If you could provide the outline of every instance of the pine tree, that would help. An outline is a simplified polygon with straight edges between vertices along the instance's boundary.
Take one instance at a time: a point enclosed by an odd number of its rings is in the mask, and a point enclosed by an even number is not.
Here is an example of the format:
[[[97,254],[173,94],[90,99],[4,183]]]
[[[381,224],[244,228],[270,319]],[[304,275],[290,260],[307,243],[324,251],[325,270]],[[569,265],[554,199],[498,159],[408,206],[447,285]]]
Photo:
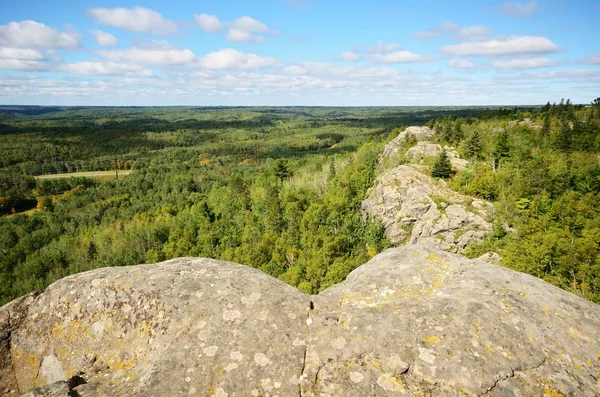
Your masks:
[[[470,138],[467,143],[467,152],[469,157],[472,158],[477,158],[481,157],[481,153],[482,149],[481,142],[478,131],[476,129]]]
[[[464,139],[464,134],[462,129],[462,125],[460,121],[459,121],[455,124],[454,129],[453,140],[452,144],[457,145]]]
[[[545,113],[543,118],[542,133],[544,135],[549,135],[550,131],[550,126],[551,128],[550,121],[550,117],[549,113]]]
[[[508,133],[504,130],[498,134],[495,138],[494,146],[493,150],[494,162],[494,168],[497,168],[502,158],[508,157],[510,153],[510,148],[508,140]]]
[[[557,149],[565,153],[570,152],[572,148],[572,134],[571,127],[568,122],[562,120],[561,127],[556,137],[555,141],[555,145]]]
[[[432,176],[436,178],[441,178],[446,179],[452,176],[452,166],[445,150],[440,152],[433,166],[432,171]]]

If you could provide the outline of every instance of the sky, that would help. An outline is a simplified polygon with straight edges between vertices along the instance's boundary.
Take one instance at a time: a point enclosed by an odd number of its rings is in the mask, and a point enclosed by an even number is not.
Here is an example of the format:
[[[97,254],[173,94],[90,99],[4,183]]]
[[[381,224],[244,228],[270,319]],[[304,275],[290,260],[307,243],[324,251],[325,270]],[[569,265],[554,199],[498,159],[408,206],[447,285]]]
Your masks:
[[[600,0],[531,0],[519,1],[451,0],[437,1],[365,0],[188,0],[182,1],[130,0],[0,0],[0,104],[136,106],[152,105],[351,106],[516,105],[542,104],[569,98],[575,103],[589,103],[600,95]]]

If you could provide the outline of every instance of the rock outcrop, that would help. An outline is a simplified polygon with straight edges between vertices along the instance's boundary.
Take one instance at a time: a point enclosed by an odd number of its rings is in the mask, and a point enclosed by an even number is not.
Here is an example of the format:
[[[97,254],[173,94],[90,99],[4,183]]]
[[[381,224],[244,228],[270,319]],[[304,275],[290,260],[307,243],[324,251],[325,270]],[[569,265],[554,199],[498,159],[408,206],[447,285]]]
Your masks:
[[[101,269],[60,279],[39,296],[29,296],[0,308],[2,341],[10,343],[10,349],[1,349],[3,368],[0,393],[22,393],[36,387],[26,395],[83,396],[393,396],[435,395],[452,396],[591,396],[600,395],[600,307],[531,276],[424,246],[408,246],[387,250],[351,273],[345,281],[312,297],[254,269],[237,264],[207,259],[182,258],[153,265]]]
[[[406,141],[409,136],[421,140],[432,137],[436,134],[436,131],[428,127],[424,126],[411,126],[400,132],[397,137],[388,143],[381,154],[379,160],[381,162],[386,158],[395,156],[398,152],[403,142]]]
[[[361,207],[365,213],[381,220],[387,236],[393,243],[424,244],[448,250],[461,251],[470,243],[479,242],[494,228],[490,221],[493,207],[490,203],[457,193],[448,187],[445,181],[433,179],[409,165],[400,165],[378,177],[373,188],[369,192]]]
[[[440,144],[436,144],[426,141],[420,141],[414,146],[410,148],[406,151],[406,156],[411,163],[422,164],[427,157],[434,159],[443,150],[445,149],[454,170],[464,170],[469,164],[469,160],[461,159],[458,153],[452,147],[446,146],[442,147]]]

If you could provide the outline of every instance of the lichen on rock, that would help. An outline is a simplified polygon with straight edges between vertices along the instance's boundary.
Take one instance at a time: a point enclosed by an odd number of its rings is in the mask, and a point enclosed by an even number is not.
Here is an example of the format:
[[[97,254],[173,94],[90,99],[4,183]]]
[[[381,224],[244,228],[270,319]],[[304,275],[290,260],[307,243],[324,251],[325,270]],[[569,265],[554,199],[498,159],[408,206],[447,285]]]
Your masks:
[[[351,273],[345,281],[312,297],[250,267],[209,259],[181,258],[153,265],[99,269],[58,280],[39,296],[30,295],[0,308],[0,334],[10,347],[1,351],[3,393],[9,395],[29,392],[28,396],[153,396],[160,395],[223,396],[341,396],[356,395],[541,396],[549,390],[563,395],[592,396],[600,394],[597,381],[600,369],[600,306],[530,276],[433,248],[417,245],[388,249]]]

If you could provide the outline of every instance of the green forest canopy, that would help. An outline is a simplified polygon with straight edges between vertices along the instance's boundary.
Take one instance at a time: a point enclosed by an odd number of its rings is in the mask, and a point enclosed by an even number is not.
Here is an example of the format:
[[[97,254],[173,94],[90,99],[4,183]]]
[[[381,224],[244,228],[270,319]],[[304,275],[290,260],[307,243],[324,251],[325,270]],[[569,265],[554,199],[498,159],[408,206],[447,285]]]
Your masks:
[[[427,123],[437,129],[439,142],[455,145],[463,156],[472,160],[471,166],[448,180],[456,190],[492,201],[496,207],[495,230],[482,245],[469,247],[471,257],[494,249],[504,257],[503,265],[534,275],[600,303],[600,160],[600,102],[586,108],[566,102],[537,109],[429,108],[53,108],[0,107],[0,212],[8,215],[0,217],[0,301],[4,303],[24,293],[45,288],[50,283],[69,274],[101,267],[149,263],[180,256],[201,256],[235,261],[255,267],[313,294],[344,279],[349,272],[389,245],[377,220],[364,220],[358,206],[380,170],[376,159],[384,144],[406,125]],[[35,175],[65,172],[109,170],[115,166],[133,173],[117,181],[101,181],[83,177],[54,180],[34,180]]]

